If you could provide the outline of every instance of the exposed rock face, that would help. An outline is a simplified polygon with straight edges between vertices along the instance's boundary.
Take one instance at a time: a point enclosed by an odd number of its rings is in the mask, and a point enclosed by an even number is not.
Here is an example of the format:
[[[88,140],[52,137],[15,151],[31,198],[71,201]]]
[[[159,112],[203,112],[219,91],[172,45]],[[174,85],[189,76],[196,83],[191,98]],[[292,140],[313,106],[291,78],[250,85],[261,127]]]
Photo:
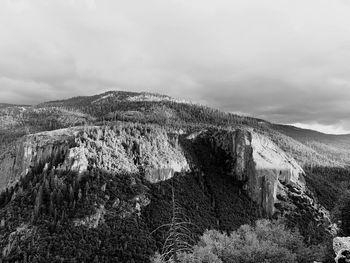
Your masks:
[[[154,182],[171,178],[174,172],[178,172],[189,169],[189,166],[182,150],[178,145],[176,140],[173,135],[167,134],[163,129],[150,129],[145,132],[137,129],[131,130],[125,130],[121,128],[105,129],[100,129],[96,127],[81,133],[76,142],[79,148],[74,151],[79,153],[79,157],[82,162],[77,162],[76,166],[83,165],[87,159],[90,166],[91,165],[111,172],[120,173],[138,173],[142,168],[145,172],[145,176],[149,181]],[[72,158],[76,161],[78,158]]]
[[[263,207],[268,214],[272,216],[275,211],[275,204],[277,200],[277,195],[283,195],[289,191],[285,189],[284,185],[288,185],[298,189],[302,192],[305,190],[305,181],[303,177],[304,173],[303,169],[299,166],[293,158],[286,155],[280,148],[267,138],[256,133],[252,133],[252,138],[251,142],[252,148],[252,156],[254,165],[249,173],[248,191],[253,199],[262,204]]]
[[[105,208],[102,205],[98,208],[97,208],[95,213],[94,214],[83,219],[77,219],[73,221],[74,225],[77,226],[84,226],[90,228],[96,228],[98,227],[100,223],[104,222],[104,216],[106,212]]]
[[[51,162],[57,159],[61,155],[65,155],[70,147],[78,131],[75,129],[62,129],[49,132],[45,132],[32,135],[25,136],[18,141],[14,151],[3,153],[0,157],[0,191],[16,183],[19,179],[21,177],[27,174],[33,167],[37,167],[44,164],[49,161]]]
[[[144,172],[146,179],[153,183],[169,179],[177,172],[188,170],[189,164],[178,140],[178,133],[170,134],[160,128],[137,125],[124,126],[120,124],[112,127],[80,127],[47,132],[26,136],[19,140],[16,151],[5,153],[0,159],[0,191],[13,185],[33,168],[42,167],[47,170],[47,164],[66,171],[74,171],[81,175],[91,167],[95,167],[113,173],[137,173]],[[327,210],[315,203],[313,198],[307,194],[303,174],[303,170],[297,163],[270,140],[264,136],[251,131],[238,129],[233,131],[221,130],[210,131],[206,130],[187,136],[188,142],[203,138],[211,145],[212,153],[225,152],[226,163],[230,176],[240,184],[249,197],[263,208],[267,215],[272,216],[278,213],[288,213],[292,210],[297,211],[304,208],[321,221],[329,216]]]
[[[304,171],[296,162],[293,158],[289,156],[270,140],[266,137],[251,131],[243,130],[236,130],[234,131],[224,131],[197,133],[196,136],[204,136],[208,137],[214,151],[224,150],[229,158],[228,162],[231,166],[230,174],[236,181],[241,182],[248,195],[257,203],[261,205],[267,214],[271,217],[276,211],[275,205],[281,202],[276,196],[282,196],[287,197],[290,186],[298,191],[304,198],[305,182],[303,177]],[[196,137],[191,135],[190,140]]]
[[[69,149],[62,167],[64,169],[70,170],[78,172],[78,174],[80,174],[87,170],[89,164],[86,155],[86,149],[83,147],[75,147],[70,149]]]
[[[13,250],[14,249],[16,249],[17,245],[21,242],[22,242],[26,239],[31,237],[34,234],[35,230],[34,228],[30,228],[27,224],[23,224],[17,228],[16,231],[12,232],[9,236],[8,239],[8,243],[6,247],[4,247],[2,253],[3,257],[7,257]]]
[[[247,181],[249,177],[249,168],[251,165],[251,156],[252,152],[251,141],[251,135],[249,132],[242,130],[238,130],[233,132],[224,131],[220,131],[213,134],[211,138],[211,143],[214,150],[219,148],[225,151],[232,158],[233,164],[231,175],[234,176],[237,181]]]
[[[21,177],[26,175],[33,168],[44,166],[47,162],[59,169],[70,171],[74,171],[81,174],[87,170],[89,166],[94,167],[108,171],[112,173],[138,173],[141,168],[146,171],[146,178],[152,182],[156,182],[160,180],[165,180],[173,176],[174,172],[178,172],[188,169],[187,161],[174,136],[169,136],[164,130],[156,128],[136,127],[126,128],[122,126],[114,127],[80,127],[68,129],[64,129],[30,135],[23,137],[17,142],[16,151],[4,153],[0,158],[0,191],[15,184]]]
[[[147,180],[152,183],[156,183],[158,182],[167,180],[172,178],[175,170],[172,168],[161,168],[155,169],[155,168],[153,169],[147,169],[145,175]]]

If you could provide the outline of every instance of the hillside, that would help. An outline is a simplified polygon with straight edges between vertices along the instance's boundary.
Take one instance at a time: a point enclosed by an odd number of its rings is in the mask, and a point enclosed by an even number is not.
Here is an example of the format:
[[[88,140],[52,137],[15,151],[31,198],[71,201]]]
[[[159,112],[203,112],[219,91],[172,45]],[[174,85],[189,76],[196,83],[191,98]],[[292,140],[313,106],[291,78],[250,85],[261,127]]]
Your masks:
[[[229,113],[222,112],[218,110],[184,101],[171,98],[167,96],[158,94],[115,91],[111,91],[98,95],[72,98],[67,100],[56,101],[43,103],[36,106],[39,108],[47,109],[52,107],[74,112],[81,112],[90,116],[98,122],[115,121],[126,121],[146,123],[152,123],[187,129],[194,127],[218,126],[221,127],[241,127],[252,128],[269,137],[283,149],[293,156],[301,165],[336,166],[342,166],[350,164],[350,144],[349,135],[329,135],[290,126],[272,124],[263,120],[249,117],[245,117]]]
[[[321,154],[332,160],[337,160],[342,162],[350,166],[349,158],[350,154],[350,134],[344,135],[336,135],[326,134],[319,132],[311,130],[298,128],[298,127],[283,125],[273,125],[273,129],[274,129],[300,142]]]
[[[132,259],[136,262],[145,262],[164,243],[164,230],[150,234],[156,229],[170,220],[173,190],[177,202],[194,225],[193,233],[194,238],[206,229],[216,229],[231,231],[262,216],[287,216],[292,226],[298,226],[307,237],[310,230],[305,228],[314,222],[314,230],[326,237],[332,226],[327,210],[317,203],[306,189],[302,168],[266,137],[243,130],[229,130],[217,129],[203,130],[199,133],[179,135],[177,131],[167,131],[158,126],[119,123],[114,126],[93,126],[70,128],[24,136],[13,153],[8,153],[0,163],[2,194],[0,198],[2,219],[1,233],[3,237],[1,246],[4,259],[11,260],[65,261],[73,258],[79,261],[89,261],[93,259],[104,262],[118,261],[125,262]],[[312,237],[313,243],[323,239],[321,237]],[[279,189],[275,194],[273,189]]]
[[[344,166],[350,164],[349,143],[349,135],[329,135],[290,126],[272,124],[263,120],[226,113],[207,107],[157,94],[115,91],[111,91],[98,95],[77,97],[65,100],[46,102],[33,107],[24,107],[9,105],[0,109],[0,134],[3,142],[10,142],[25,134],[85,124],[98,125],[108,122],[121,121],[159,124],[191,131],[202,127],[243,127],[253,129],[269,137],[283,149],[294,157],[301,165],[336,166]]]
[[[291,228],[298,228],[308,246],[316,245],[328,246],[333,234],[340,233],[349,234],[350,221],[344,212],[350,201],[348,191],[350,176],[346,166],[350,159],[346,154],[349,150],[347,136],[332,136],[286,126],[272,124],[263,120],[235,115],[157,94],[115,91],[93,96],[79,97],[27,107],[9,105],[0,110],[0,250],[3,262],[148,262],[151,257],[162,248],[169,234],[168,224],[174,219],[174,207],[179,210],[179,220],[189,224],[190,240],[189,245],[194,245],[207,228],[230,232],[261,218],[281,219]]]
[[[154,93],[143,92],[139,93],[135,92],[115,91],[109,91],[102,94],[91,96],[86,96],[74,97],[70,99],[66,100],[52,101],[39,104],[39,107],[76,107],[96,105],[112,103],[116,103],[124,101],[136,102],[139,101],[158,102],[162,101],[185,102],[180,100],[175,99],[168,96]]]

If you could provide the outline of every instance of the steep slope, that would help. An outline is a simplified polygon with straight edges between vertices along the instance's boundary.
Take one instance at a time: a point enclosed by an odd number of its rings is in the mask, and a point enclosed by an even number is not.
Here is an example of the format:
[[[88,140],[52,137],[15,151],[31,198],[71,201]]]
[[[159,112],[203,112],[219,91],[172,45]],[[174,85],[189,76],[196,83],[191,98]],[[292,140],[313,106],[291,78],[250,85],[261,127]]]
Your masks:
[[[178,134],[169,135],[160,129],[153,129],[137,125],[129,125],[125,129],[121,123],[119,125],[110,127],[80,127],[50,131],[26,136],[20,139],[14,152],[10,151],[3,155],[0,164],[0,169],[2,182],[0,186],[2,190],[15,186],[20,179],[26,176],[31,169],[45,165],[55,166],[55,169],[66,171],[73,171],[79,174],[84,172],[90,167],[94,167],[114,173],[138,173],[143,171],[147,180],[153,183],[171,178],[174,172],[188,171],[189,165],[181,148],[178,144]],[[226,161],[233,164],[230,173],[234,180],[242,183],[252,199],[263,207],[266,213],[272,216],[274,212],[278,189],[282,183],[297,187],[301,191],[305,190],[305,183],[303,177],[304,172],[294,159],[288,156],[268,138],[256,133],[244,130],[210,132],[205,130],[199,133],[201,140],[210,140],[214,151],[223,150],[231,158]],[[199,139],[194,134],[187,136],[191,140]]]
[[[0,184],[0,190],[13,186],[33,168],[40,167],[47,164],[59,170],[67,170],[82,173],[86,171],[89,166],[115,173],[134,173],[139,172],[139,165],[146,171],[148,177],[156,181],[152,173],[154,169],[170,168],[177,172],[182,170],[186,170],[188,165],[185,159],[177,149],[171,146],[171,139],[160,129],[155,128],[151,129],[146,126],[132,125],[125,126],[121,123],[112,127],[80,127],[50,131],[26,136],[18,140],[15,151],[9,151],[4,154],[1,159],[0,166],[1,179],[4,183]]]
[[[219,165],[224,168],[225,173],[232,178],[235,182],[248,197],[261,207],[263,212],[270,217],[286,217],[299,226],[299,228],[305,230],[305,224],[307,225],[312,221],[332,232],[336,230],[331,223],[329,212],[317,202],[315,198],[308,188],[304,179],[305,173],[292,157],[284,152],[268,138],[257,133],[245,130],[228,131],[222,130],[217,131],[205,131],[199,134],[196,134],[200,144],[209,144],[212,151],[223,162]],[[297,218],[303,218],[304,222],[298,222]],[[193,135],[189,137],[193,140]]]
[[[94,124],[95,118],[83,113],[76,111],[69,111],[62,108],[40,108],[17,106],[8,106],[10,107],[0,108],[0,156],[8,147],[14,147],[13,142],[17,139],[24,135],[44,131],[52,130],[69,127],[86,124]]]
[[[86,114],[76,111],[70,111],[62,109],[56,108],[39,108],[29,107],[16,106],[12,107],[7,107],[0,110],[0,130],[4,131],[12,129],[19,129],[25,127],[29,130],[27,131],[33,133],[40,131],[50,130],[57,129],[63,127],[75,126],[80,125],[86,123],[90,123],[94,121],[94,119]]]
[[[163,180],[173,176],[175,171],[186,170],[188,166],[182,153],[176,146],[176,138],[157,127],[130,125],[108,127],[84,127],[58,130],[26,136],[19,141],[16,152],[7,156],[1,163],[2,171],[7,175],[3,179],[1,187],[3,191],[0,200],[2,222],[0,228],[1,239],[0,243],[2,258],[10,261],[23,260],[44,262],[65,260],[92,261],[96,256],[98,262],[123,261],[128,258],[139,262],[146,262],[155,249],[150,240],[151,236],[145,224],[144,228],[133,220],[138,220],[141,208],[149,204],[147,183],[147,179],[152,179]],[[135,252],[132,244],[139,248],[140,252]],[[126,241],[131,243],[127,249]],[[72,245],[67,249],[66,244]],[[123,236],[127,232],[127,237]]]
[[[298,127],[286,125],[274,125],[273,128],[284,133],[285,134],[302,142],[305,142],[313,140],[329,144],[333,144],[339,147],[349,148],[350,144],[349,140],[350,138],[350,134],[339,135],[327,134],[312,130],[307,129],[303,129]]]
[[[301,131],[289,133],[292,128],[274,125],[259,119],[243,117],[155,94],[124,92],[117,91],[96,95],[46,103],[32,107],[11,106],[0,109],[0,209],[0,252],[7,261],[23,260],[45,262],[77,261],[114,262],[148,262],[149,257],[162,246],[167,234],[167,229],[160,226],[170,223],[174,201],[184,212],[184,217],[195,225],[192,230],[194,240],[206,229],[233,230],[260,217],[284,218],[290,227],[298,227],[309,243],[318,244],[328,238],[336,229],[329,218],[341,219],[345,194],[350,183],[345,165],[350,158],[347,154],[347,137],[342,138],[316,135],[310,130],[307,136]],[[337,154],[341,146],[344,151],[339,155],[329,158],[331,146]],[[315,147],[318,142],[323,147]]]
[[[275,125],[259,119],[240,116],[234,114],[226,113],[207,107],[171,98],[163,95],[148,93],[140,93],[117,91],[111,91],[99,95],[80,97],[64,100],[44,103],[36,106],[45,109],[49,107],[56,107],[67,110],[80,112],[92,116],[98,121],[102,122],[111,121],[126,121],[146,123],[153,123],[181,128],[185,129],[190,127],[197,126],[205,127],[209,126],[254,128],[258,132],[269,137],[281,148],[293,156],[301,165],[340,166],[344,166],[350,163],[349,144],[348,136],[329,136],[325,138],[318,133],[310,133],[305,137],[305,130],[299,130],[303,132],[295,132],[296,128],[280,125]],[[323,137],[321,141],[314,139]]]
[[[253,128],[257,132],[268,137],[281,148],[290,154],[303,166],[317,165],[326,167],[344,166],[350,163],[349,144],[348,136],[331,136],[287,126],[272,124],[262,120],[226,113],[213,109],[179,100],[163,95],[142,92],[141,93],[118,91],[111,91],[98,95],[77,97],[65,100],[42,103],[34,107],[7,107],[0,111],[0,138],[2,142],[2,146],[25,134],[85,124],[98,124],[116,121],[123,121],[160,124],[175,127],[190,131],[194,127],[234,127]]]
[[[3,238],[0,244],[4,258],[8,260],[31,260],[35,258],[41,262],[54,259],[65,260],[74,258],[78,260],[108,262],[115,260],[125,262],[132,259],[136,262],[145,262],[164,241],[165,231],[152,234],[155,229],[170,221],[171,212],[172,192],[175,191],[175,198],[186,214],[199,228],[193,231],[194,237],[210,227],[229,231],[237,228],[242,224],[265,215],[272,217],[284,216],[293,220],[295,225],[314,223],[319,232],[327,233],[326,229],[331,224],[326,210],[317,203],[307,191],[303,177],[304,173],[301,167],[268,138],[253,132],[241,129],[230,130],[216,129],[200,130],[191,134],[183,134],[176,130],[147,125],[118,123],[112,126],[92,126],[71,128],[29,135],[19,140],[16,151],[7,153],[0,163],[2,176],[1,187],[3,191],[0,199],[2,220],[0,231]],[[69,243],[79,254],[66,248]]]
[[[296,127],[284,125],[273,125],[273,129],[274,129],[308,146],[314,150],[321,155],[326,156],[328,159],[348,165],[350,165],[350,159],[349,161],[350,151],[350,135],[336,135],[326,134],[319,132],[307,129],[303,129]]]

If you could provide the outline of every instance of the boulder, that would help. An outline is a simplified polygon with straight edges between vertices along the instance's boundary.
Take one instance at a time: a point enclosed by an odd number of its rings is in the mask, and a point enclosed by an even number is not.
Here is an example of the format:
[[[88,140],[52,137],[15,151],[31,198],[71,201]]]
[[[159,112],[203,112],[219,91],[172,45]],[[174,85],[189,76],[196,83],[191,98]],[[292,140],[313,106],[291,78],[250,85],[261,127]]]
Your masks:
[[[336,263],[350,262],[350,237],[337,237],[333,239],[333,249],[336,255],[335,260]]]
[[[333,240],[333,249],[336,255],[337,254],[338,254],[340,250],[345,249],[346,249],[350,250],[350,237],[335,237]]]

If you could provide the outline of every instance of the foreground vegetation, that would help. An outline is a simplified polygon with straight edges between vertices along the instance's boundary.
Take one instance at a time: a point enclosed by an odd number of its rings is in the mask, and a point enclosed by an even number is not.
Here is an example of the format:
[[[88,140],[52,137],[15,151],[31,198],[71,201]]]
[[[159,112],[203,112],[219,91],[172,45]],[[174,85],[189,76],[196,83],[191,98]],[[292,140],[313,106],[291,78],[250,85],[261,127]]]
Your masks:
[[[153,263],[246,263],[305,263],[325,260],[326,248],[321,246],[308,246],[304,243],[303,238],[297,230],[288,230],[285,225],[279,221],[258,220],[253,226],[247,225],[242,225],[239,229],[228,234],[215,230],[206,231],[201,237],[198,243],[193,248],[191,252],[185,253],[176,253],[165,261],[163,255],[157,254],[152,260]]]

